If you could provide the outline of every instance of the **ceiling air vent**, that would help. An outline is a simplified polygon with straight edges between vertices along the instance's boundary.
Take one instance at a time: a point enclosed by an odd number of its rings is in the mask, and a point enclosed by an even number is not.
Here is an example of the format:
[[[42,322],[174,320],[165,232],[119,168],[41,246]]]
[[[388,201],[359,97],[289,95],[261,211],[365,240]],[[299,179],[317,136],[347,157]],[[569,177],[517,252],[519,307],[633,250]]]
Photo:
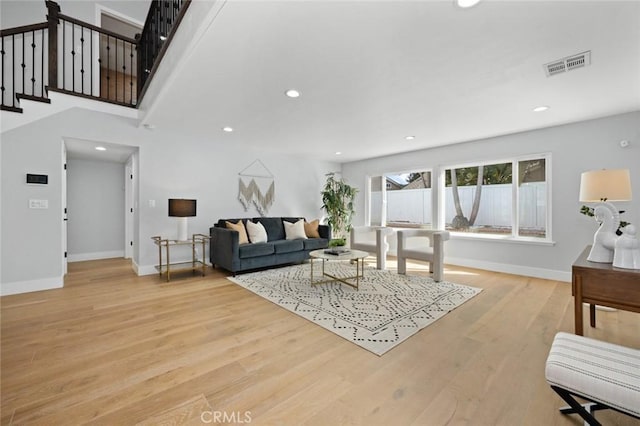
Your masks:
[[[590,60],[591,52],[587,51],[578,54],[551,62],[544,65],[545,71],[548,77],[590,65]]]

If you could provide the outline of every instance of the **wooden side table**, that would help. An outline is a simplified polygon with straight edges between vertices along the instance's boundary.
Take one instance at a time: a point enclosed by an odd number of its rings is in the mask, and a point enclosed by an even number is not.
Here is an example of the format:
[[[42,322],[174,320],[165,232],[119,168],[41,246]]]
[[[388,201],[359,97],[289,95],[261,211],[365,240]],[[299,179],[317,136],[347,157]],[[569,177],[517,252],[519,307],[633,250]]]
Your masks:
[[[152,237],[153,242],[158,246],[159,262],[156,266],[160,276],[165,272],[167,281],[170,281],[171,273],[180,270],[191,270],[195,273],[196,270],[201,270],[202,276],[205,276],[206,270],[205,254],[206,244],[211,238],[203,234],[193,234],[191,240],[182,241],[165,239],[159,236]],[[190,245],[192,249],[192,261],[171,263],[170,258],[170,248],[178,246],[186,246]],[[196,249],[199,244],[202,248],[202,260],[198,260]],[[163,247],[166,254],[163,260]]]
[[[590,321],[591,328],[596,326],[595,306],[600,305],[640,313],[640,270],[623,269],[615,267],[611,264],[592,262],[586,260],[592,246],[587,246],[572,266],[572,295],[574,296],[575,334],[583,336],[583,303],[589,303]]]

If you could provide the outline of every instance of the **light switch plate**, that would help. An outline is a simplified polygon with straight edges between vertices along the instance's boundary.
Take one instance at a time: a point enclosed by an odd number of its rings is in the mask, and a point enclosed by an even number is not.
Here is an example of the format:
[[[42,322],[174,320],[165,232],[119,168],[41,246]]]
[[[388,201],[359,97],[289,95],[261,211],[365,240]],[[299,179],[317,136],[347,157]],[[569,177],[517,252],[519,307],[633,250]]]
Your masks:
[[[42,200],[30,199],[29,202],[29,208],[32,209],[48,209],[48,200]]]

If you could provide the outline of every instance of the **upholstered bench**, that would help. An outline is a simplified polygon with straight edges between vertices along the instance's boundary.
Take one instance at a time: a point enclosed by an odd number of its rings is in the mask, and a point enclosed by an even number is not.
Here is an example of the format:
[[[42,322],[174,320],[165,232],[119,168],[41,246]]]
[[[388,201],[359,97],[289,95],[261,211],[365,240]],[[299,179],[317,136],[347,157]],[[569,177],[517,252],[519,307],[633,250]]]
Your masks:
[[[603,409],[612,409],[640,419],[640,350],[634,349],[559,331],[553,341],[546,364],[546,380],[551,386],[570,406],[559,410],[564,414],[578,413],[590,426],[600,425],[593,415],[593,411]],[[574,395],[592,402],[587,404],[581,404],[575,400]]]

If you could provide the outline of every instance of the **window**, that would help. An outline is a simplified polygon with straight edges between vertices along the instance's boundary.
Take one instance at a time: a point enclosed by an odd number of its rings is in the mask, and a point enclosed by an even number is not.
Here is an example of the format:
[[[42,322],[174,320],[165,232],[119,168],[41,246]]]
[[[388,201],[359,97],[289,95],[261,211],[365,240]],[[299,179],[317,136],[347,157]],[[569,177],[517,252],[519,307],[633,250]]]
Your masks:
[[[383,191],[383,184],[384,176],[374,176],[369,179],[369,218],[368,223],[373,226],[382,226],[386,223],[383,217],[384,206],[387,204],[383,200],[386,195],[386,191]]]
[[[404,173],[391,173],[380,176],[370,177],[369,206],[369,224],[374,225],[383,225],[395,227],[415,227],[432,226],[432,171],[415,171]]]
[[[547,206],[548,194],[547,155],[537,156],[506,161],[449,167],[444,169],[444,229],[463,233],[543,239],[547,239],[549,210]]]
[[[518,235],[539,238],[546,238],[548,233],[547,226],[547,219],[548,215],[547,202],[548,198],[547,189],[546,162],[544,157],[539,159],[519,161],[518,164],[519,175],[518,184]]]

